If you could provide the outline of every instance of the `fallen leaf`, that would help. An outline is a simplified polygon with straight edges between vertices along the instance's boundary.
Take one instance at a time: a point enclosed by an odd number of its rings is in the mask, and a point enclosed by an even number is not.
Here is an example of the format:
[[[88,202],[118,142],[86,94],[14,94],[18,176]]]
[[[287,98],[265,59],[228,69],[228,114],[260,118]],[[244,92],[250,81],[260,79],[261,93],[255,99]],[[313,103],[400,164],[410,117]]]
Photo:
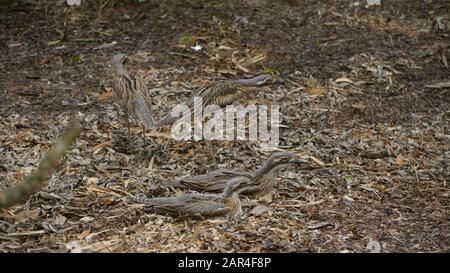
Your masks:
[[[54,220],[53,219],[53,224],[56,225],[60,225],[60,226],[64,224],[67,220],[68,219],[64,216],[60,214],[57,214]]]
[[[446,88],[450,87],[450,81],[448,81],[446,82],[435,83],[431,84],[425,85],[426,88],[433,88],[437,89],[442,88]]]
[[[252,209],[249,213],[253,215],[257,215],[258,216],[263,214],[269,211],[271,209],[268,206],[264,205],[260,204],[262,205],[259,205]]]
[[[110,142],[105,142],[101,143],[97,145],[92,148],[92,152],[94,152],[94,153],[103,148],[110,146]]]
[[[366,107],[362,104],[351,104],[351,107],[358,110],[362,110]]]
[[[321,166],[324,166],[325,164],[324,162],[313,156],[308,156],[306,157],[312,160]]]
[[[341,83],[345,82],[343,83],[353,84],[353,81],[347,78],[343,77],[344,78],[339,78],[335,80],[335,83]]]
[[[374,241],[372,240],[367,244],[366,248],[369,252],[370,253],[381,253],[381,246],[379,242],[378,241]]]
[[[26,210],[21,212],[17,214],[12,216],[11,218],[15,219],[15,221],[20,221],[26,219],[30,219],[34,220],[38,218],[41,211],[41,209],[35,209],[33,210]]]
[[[315,223],[311,225],[308,225],[308,229],[316,229],[324,227],[328,225],[332,225],[330,223],[326,222],[317,222],[319,223]]]
[[[321,96],[325,94],[326,93],[326,89],[324,88],[317,88],[313,87],[308,89],[307,90],[307,91],[310,95],[315,96]]]
[[[114,203],[114,198],[110,197],[107,197],[105,198],[100,202],[104,205],[110,205]]]
[[[81,222],[85,222],[86,223],[91,221],[95,219],[93,217],[85,216],[86,217],[82,217],[79,221]]]
[[[401,155],[400,154],[396,157],[395,162],[395,164],[399,166],[403,166],[405,163],[405,158]]]
[[[76,237],[80,240],[83,240],[85,238],[90,234],[90,230],[88,229],[89,230],[85,230],[79,235]]]
[[[268,193],[263,196],[259,198],[259,200],[260,202],[265,204],[269,204],[273,202],[273,193]]]
[[[103,93],[98,97],[98,101],[104,101],[109,99],[113,96],[113,92],[112,91],[108,91]]]
[[[78,242],[74,241],[71,241],[69,242],[65,245],[66,247],[70,252],[71,253],[82,253],[83,251],[82,247],[81,246]]]
[[[100,180],[96,177],[91,177],[87,178],[86,184],[88,185],[92,184],[93,185],[97,185],[99,181]]]

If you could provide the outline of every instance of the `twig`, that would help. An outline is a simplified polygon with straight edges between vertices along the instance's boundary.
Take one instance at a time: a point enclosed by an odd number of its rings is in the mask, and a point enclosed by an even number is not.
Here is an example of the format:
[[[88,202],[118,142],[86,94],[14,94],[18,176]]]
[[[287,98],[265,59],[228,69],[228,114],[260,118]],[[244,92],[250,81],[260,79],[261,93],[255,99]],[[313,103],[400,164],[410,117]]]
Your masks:
[[[25,200],[40,189],[54,170],[59,165],[59,161],[67,151],[71,145],[80,134],[80,126],[76,122],[72,122],[73,125],[66,130],[54,146],[50,150],[47,155],[39,164],[38,168],[33,173],[26,177],[24,181],[11,189],[1,192],[0,193],[0,208],[6,208],[21,202]]]

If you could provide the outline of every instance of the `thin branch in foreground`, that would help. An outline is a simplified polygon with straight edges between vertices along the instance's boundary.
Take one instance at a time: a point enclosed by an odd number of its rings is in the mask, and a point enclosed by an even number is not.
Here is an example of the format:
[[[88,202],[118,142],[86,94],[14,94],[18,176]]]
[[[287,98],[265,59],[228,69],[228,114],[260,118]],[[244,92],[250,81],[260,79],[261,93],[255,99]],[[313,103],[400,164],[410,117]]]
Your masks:
[[[6,208],[19,203],[25,200],[40,189],[59,164],[59,161],[64,155],[72,144],[80,134],[81,131],[80,126],[77,122],[72,122],[72,124],[63,134],[58,140],[54,146],[50,149],[45,158],[41,160],[37,168],[29,175],[25,179],[25,180],[18,185],[6,191],[0,192],[0,208]]]

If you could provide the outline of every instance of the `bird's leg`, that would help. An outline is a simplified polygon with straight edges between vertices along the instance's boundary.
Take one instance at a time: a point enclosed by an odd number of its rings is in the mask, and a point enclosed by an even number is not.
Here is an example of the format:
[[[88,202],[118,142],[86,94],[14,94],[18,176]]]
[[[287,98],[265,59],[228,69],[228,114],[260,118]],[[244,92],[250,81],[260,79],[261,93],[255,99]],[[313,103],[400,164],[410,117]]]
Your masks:
[[[142,128],[142,132],[143,136],[144,146],[146,146],[146,134],[145,127],[143,124]]]
[[[217,164],[216,157],[217,151],[218,150],[214,149],[214,146],[211,141],[207,140],[205,140],[206,145],[209,152],[210,156],[211,157],[214,164]]]
[[[128,141],[131,142],[131,127],[129,119],[128,113],[125,113],[125,120],[128,130]]]
[[[127,118],[127,122],[128,134],[128,141],[131,142],[131,126],[129,121]]]

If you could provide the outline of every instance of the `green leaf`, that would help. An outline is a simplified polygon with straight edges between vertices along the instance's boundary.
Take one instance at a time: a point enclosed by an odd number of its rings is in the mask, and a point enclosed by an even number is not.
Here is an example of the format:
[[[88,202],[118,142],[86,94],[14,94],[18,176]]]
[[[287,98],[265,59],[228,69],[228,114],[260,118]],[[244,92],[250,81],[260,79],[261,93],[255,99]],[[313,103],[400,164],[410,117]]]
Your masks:
[[[190,45],[194,43],[194,38],[190,36],[182,36],[181,38],[180,36],[178,43],[182,45]]]
[[[84,54],[82,54],[78,55],[72,56],[72,61],[75,62],[82,62],[84,59]]]
[[[272,68],[268,67],[264,67],[263,69],[263,73],[268,74],[270,74],[274,72],[274,70]]]

